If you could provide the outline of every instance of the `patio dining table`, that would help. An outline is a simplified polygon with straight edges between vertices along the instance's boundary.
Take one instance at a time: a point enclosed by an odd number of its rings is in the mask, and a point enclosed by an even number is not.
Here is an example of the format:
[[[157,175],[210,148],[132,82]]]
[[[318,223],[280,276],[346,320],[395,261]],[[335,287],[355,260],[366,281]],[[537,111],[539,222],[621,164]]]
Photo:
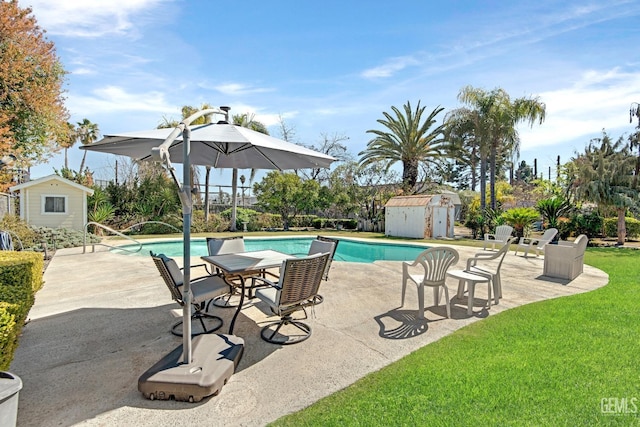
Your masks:
[[[242,273],[258,271],[265,271],[272,268],[279,268],[284,260],[295,258],[295,256],[272,250],[260,250],[228,254],[206,256],[202,256],[201,259],[211,264],[220,270],[224,276],[232,276],[239,279],[241,283],[241,293],[238,307],[232,319],[229,329],[229,334],[233,334],[235,322],[244,302],[246,287],[246,274]]]

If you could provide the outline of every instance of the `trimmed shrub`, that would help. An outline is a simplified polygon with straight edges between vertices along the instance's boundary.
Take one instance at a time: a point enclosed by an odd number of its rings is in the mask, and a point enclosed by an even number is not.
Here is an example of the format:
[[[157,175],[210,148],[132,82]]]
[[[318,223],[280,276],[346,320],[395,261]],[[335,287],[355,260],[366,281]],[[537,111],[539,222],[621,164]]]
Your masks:
[[[640,221],[632,217],[625,217],[626,232],[627,238],[635,238],[640,236]],[[604,225],[605,235],[608,237],[617,237],[617,218],[604,218]]]
[[[11,362],[23,326],[35,299],[35,294],[43,285],[42,277],[44,266],[43,254],[23,251],[0,251],[0,350],[0,370],[6,369]]]

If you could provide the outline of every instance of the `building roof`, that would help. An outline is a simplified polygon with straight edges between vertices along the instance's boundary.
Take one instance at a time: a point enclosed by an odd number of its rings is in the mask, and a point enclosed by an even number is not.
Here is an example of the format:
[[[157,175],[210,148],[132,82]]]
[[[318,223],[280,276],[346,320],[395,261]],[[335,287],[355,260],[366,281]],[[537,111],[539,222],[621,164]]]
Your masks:
[[[412,196],[396,196],[391,198],[385,205],[385,207],[402,207],[419,206],[423,206],[428,205],[434,195],[414,195]]]
[[[13,192],[18,191],[40,184],[53,180],[58,181],[65,184],[87,193],[91,196],[95,191],[92,189],[72,181],[55,174],[54,174],[16,185],[9,189]]]

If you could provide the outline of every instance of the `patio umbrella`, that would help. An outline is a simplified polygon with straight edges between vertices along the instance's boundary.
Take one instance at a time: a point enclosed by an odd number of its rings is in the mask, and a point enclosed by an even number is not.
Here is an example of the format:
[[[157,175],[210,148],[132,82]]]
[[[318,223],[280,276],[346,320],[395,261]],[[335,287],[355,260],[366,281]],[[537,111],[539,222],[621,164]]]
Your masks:
[[[184,289],[185,299],[183,309],[183,340],[184,362],[188,364],[191,360],[191,295],[189,286],[190,276],[190,228],[192,207],[190,173],[190,165],[212,166],[216,168],[261,169],[281,169],[327,168],[335,159],[331,156],[242,127],[228,123],[228,106],[199,111],[181,122],[176,128],[155,129],[137,132],[128,132],[106,136],[98,142],[80,148],[93,151],[128,156],[140,161],[151,160],[163,162],[172,175],[179,188],[183,211],[183,223]],[[190,123],[200,117],[213,114],[223,115],[226,119],[215,123],[190,127]],[[183,184],[177,178],[171,162],[183,163]]]
[[[279,170],[329,167],[334,158],[292,143],[243,127],[222,122],[194,126],[190,128],[191,138],[190,164],[218,168],[255,169],[275,169]],[[128,132],[105,136],[101,141],[81,147],[88,150],[127,156],[139,160],[152,160],[152,149],[158,147],[175,129],[167,128],[136,132]],[[182,135],[178,135],[168,148],[171,162],[184,163],[183,147],[184,143]]]

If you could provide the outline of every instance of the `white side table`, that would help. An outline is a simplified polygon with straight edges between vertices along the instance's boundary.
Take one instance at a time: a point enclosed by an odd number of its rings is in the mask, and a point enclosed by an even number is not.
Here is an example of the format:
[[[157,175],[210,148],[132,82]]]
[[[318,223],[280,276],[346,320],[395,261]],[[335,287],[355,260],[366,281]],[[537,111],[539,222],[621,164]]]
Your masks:
[[[463,298],[465,281],[468,285],[468,296],[467,315],[471,315],[474,302],[474,297],[475,285],[478,283],[482,283],[486,282],[488,285],[488,296],[487,303],[489,308],[491,306],[492,288],[491,277],[488,275],[486,276],[473,273],[462,270],[447,270],[447,276],[458,280],[458,285],[457,298]],[[495,303],[498,304],[498,294],[495,297]]]

